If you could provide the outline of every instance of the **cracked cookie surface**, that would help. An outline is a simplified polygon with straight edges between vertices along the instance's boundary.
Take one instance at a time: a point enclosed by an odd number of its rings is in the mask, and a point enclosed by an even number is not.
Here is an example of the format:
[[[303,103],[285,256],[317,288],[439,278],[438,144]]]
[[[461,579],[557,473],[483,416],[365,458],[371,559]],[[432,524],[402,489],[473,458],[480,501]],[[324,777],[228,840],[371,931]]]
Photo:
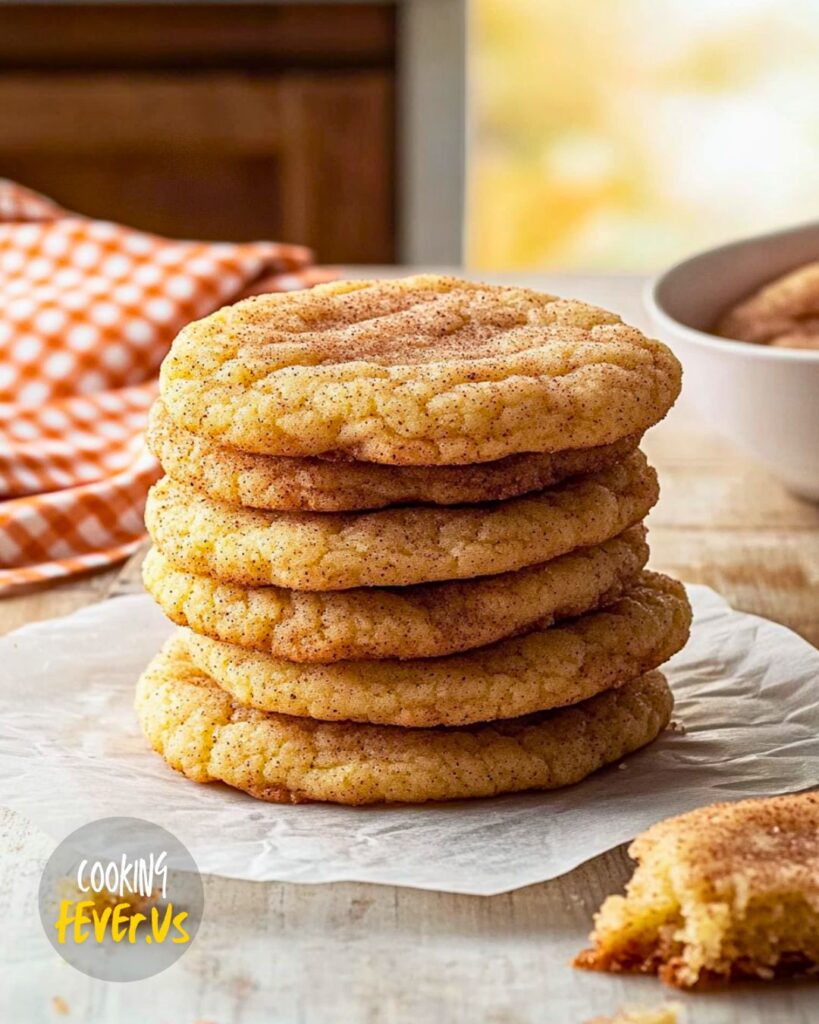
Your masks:
[[[273,510],[330,512],[376,509],[392,505],[417,504],[454,505],[506,499],[549,487],[567,478],[601,470],[628,456],[637,447],[640,437],[637,433],[605,446],[548,453],[525,453],[490,462],[447,466],[393,466],[342,459],[282,457],[254,454],[225,447],[172,423],[160,399],[152,409],[147,438],[148,445],[169,476],[218,500],[248,507]]]
[[[578,548],[602,543],[644,518],[659,496],[656,475],[639,450],[611,468],[571,480],[535,495],[479,505],[447,507],[411,506],[365,513],[293,513],[246,509],[216,501],[165,476],[150,490],[145,513],[146,526],[156,546],[178,569],[252,586],[274,585],[299,590],[337,590],[369,586],[398,586],[442,580],[453,580],[508,572],[555,558]]]
[[[415,730],[341,722],[326,723],[239,707],[190,661],[183,644],[173,638],[143,674],[137,686],[136,709],[145,737],[170,766],[197,782],[222,781],[259,799],[280,802],[325,801],[353,805],[392,802],[418,802],[488,796],[530,789],[551,789],[576,783],[591,773],[652,741],[668,723],[674,699],[661,673],[652,672],[573,707],[520,719],[464,728]]]
[[[465,581],[392,588],[363,588],[331,592],[306,592],[277,587],[245,587],[176,569],[156,548],[150,550],[143,565],[143,581],[170,620],[203,635],[298,662],[329,662],[348,659],[423,658],[440,656],[495,642],[538,625],[541,629],[558,619],[573,617],[615,601],[645,565],[649,554],[643,526],[635,526],[612,540],[515,572]]]
[[[660,666],[686,643],[692,614],[682,584],[658,574],[644,572],[617,602],[600,611],[456,655],[418,660],[343,661],[325,664],[299,664],[182,630],[180,635],[193,663],[239,703],[265,710],[331,721],[345,720],[414,727],[457,725],[514,717],[581,701]]]
[[[176,339],[161,368],[161,395],[172,420],[186,429],[243,451],[289,456],[309,456],[339,452],[364,461],[403,465],[449,465],[497,460],[516,453],[597,447],[645,430],[663,417],[680,393],[680,364],[665,345],[622,323],[616,315],[578,301],[560,299],[521,288],[479,285],[448,277],[423,275],[398,280],[338,282],[303,291],[260,296],[245,300],[186,326]]]

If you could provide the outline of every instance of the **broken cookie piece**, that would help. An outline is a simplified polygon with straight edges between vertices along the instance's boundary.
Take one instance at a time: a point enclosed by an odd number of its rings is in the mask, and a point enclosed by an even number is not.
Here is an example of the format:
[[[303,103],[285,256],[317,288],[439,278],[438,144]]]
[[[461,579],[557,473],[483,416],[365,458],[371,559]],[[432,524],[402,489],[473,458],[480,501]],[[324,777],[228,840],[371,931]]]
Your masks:
[[[609,896],[596,916],[591,948],[580,953],[574,966],[590,969],[623,972],[657,973],[664,982],[688,989],[704,981],[753,977],[768,979],[785,975],[819,973],[819,791],[786,796],[710,806],[654,825],[635,840],[628,852],[639,863],[624,896]]]

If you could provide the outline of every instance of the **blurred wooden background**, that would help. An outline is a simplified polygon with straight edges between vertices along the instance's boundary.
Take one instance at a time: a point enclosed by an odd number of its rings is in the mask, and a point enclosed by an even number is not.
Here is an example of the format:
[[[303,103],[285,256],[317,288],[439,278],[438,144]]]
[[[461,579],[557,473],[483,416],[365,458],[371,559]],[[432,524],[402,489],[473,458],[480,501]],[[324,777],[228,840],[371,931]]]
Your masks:
[[[0,176],[13,178],[84,214],[113,219],[170,236],[233,240],[267,238],[310,245],[322,262],[391,263],[396,257],[396,9],[392,3],[279,4],[3,4],[0,8]]]

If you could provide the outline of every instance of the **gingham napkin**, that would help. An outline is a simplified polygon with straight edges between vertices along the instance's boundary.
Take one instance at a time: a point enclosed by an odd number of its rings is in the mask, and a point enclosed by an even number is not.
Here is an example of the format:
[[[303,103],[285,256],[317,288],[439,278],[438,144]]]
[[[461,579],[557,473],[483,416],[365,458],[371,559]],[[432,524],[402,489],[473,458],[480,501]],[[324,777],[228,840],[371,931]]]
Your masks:
[[[133,552],[144,534],[142,515],[146,490],[158,475],[158,466],[142,444],[147,412],[155,396],[157,370],[174,336],[184,324],[248,293],[306,287],[333,275],[312,265],[309,249],[275,243],[220,244],[169,240],[112,223],[85,219],[14,183],[0,180],[0,591],[113,563]]]

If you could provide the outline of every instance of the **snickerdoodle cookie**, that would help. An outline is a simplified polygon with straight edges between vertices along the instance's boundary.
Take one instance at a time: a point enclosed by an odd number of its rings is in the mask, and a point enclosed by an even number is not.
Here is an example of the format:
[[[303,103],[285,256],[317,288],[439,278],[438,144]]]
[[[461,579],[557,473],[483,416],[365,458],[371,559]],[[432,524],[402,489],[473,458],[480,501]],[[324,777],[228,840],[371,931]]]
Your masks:
[[[726,312],[716,326],[717,333],[727,338],[784,348],[798,348],[819,351],[819,260],[800,267],[762,287]]]
[[[464,724],[514,717],[583,700],[659,666],[683,646],[688,636],[691,613],[683,586],[677,582],[655,573],[643,573],[619,600],[603,610],[464,653],[438,658],[411,660],[365,660],[315,664],[296,663],[182,630],[180,634],[193,662],[239,703],[265,710],[334,721],[345,720],[415,727]]]
[[[604,471],[573,479],[546,491],[502,502],[453,507],[411,506],[365,513],[304,513],[251,510],[216,501],[166,476],[150,491],[145,514],[147,528],[158,549],[175,565],[186,571],[252,586],[273,585],[301,590],[335,590],[366,586],[395,586],[502,573],[542,562],[579,548],[602,543],[643,519],[658,498],[656,475],[639,451]]]
[[[514,455],[496,461],[457,466],[388,466],[345,459],[282,457],[254,454],[223,446],[174,424],[160,400],[153,406],[147,437],[148,445],[171,478],[202,491],[216,499],[251,508],[327,512],[373,509],[402,504],[454,505],[504,499],[547,488],[567,478],[604,469],[630,454],[639,444],[639,433],[601,447]]]
[[[664,416],[680,392],[680,365],[667,347],[626,325],[616,315],[577,301],[560,299],[521,288],[473,284],[450,277],[423,275],[400,280],[339,282],[299,292],[265,295],[242,301],[183,328],[161,368],[161,394],[171,418],[181,427],[244,451],[295,457],[339,451],[360,460],[403,465],[443,465],[490,461],[518,453],[602,446],[646,429]]]
[[[276,587],[246,587],[178,570],[156,548],[150,551],[143,565],[143,582],[168,617],[175,623],[190,627],[194,632],[298,662],[329,662],[353,659],[399,659],[436,657],[492,643],[534,627],[544,628],[559,619],[576,616],[615,601],[645,565],[649,554],[643,526],[635,526],[607,542],[514,572],[472,580],[390,588],[363,588],[331,592],[305,592]]]
[[[191,662],[183,644],[175,638],[152,662],[137,685],[136,709],[144,734],[169,765],[198,783],[220,780],[261,799],[280,802],[325,801],[354,805],[385,802],[417,802],[486,796],[529,789],[550,789],[571,784],[653,740],[669,721],[673,699],[664,678],[655,671],[575,706],[520,719],[455,729],[407,729],[340,722],[331,723],[267,713],[238,705]]]
[[[701,982],[749,977],[771,979],[780,975],[819,972],[819,791],[712,805],[655,824],[635,840],[628,853],[639,862],[624,896],[609,896],[595,919],[594,946],[577,957],[577,966],[603,970],[659,973],[664,981],[687,989]]]

